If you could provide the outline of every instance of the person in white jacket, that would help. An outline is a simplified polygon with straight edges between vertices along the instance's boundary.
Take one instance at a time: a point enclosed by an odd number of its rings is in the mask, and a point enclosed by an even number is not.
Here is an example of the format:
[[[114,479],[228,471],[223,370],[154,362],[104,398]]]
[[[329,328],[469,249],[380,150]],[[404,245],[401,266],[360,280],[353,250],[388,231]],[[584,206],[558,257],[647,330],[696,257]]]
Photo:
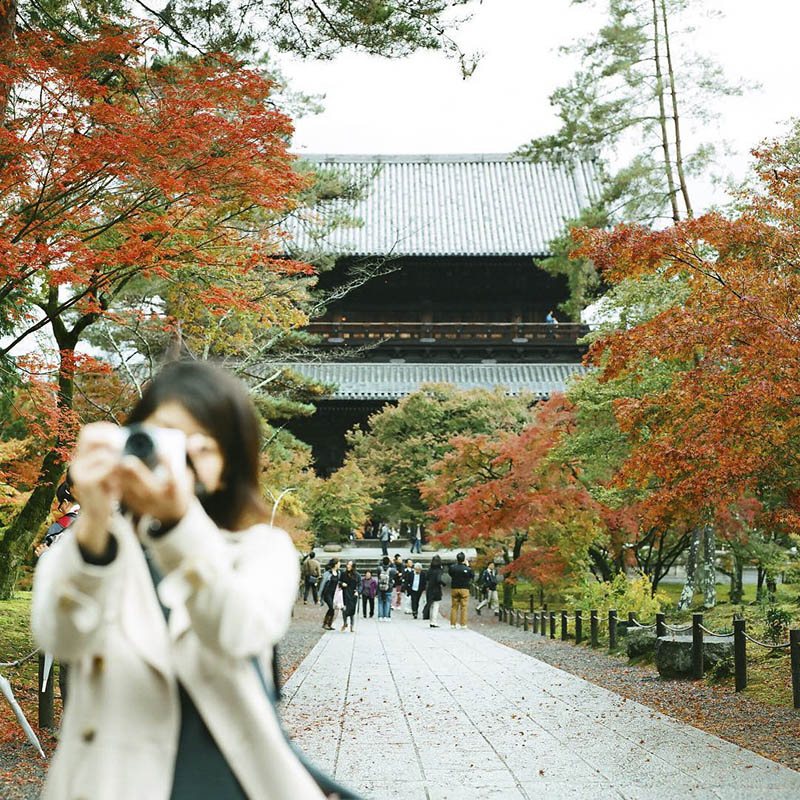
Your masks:
[[[296,552],[287,534],[264,523],[269,519],[258,492],[260,426],[244,388],[225,372],[207,365],[194,363],[169,366],[151,382],[128,421],[183,433],[187,458],[159,451],[159,465],[152,470],[134,455],[124,455],[125,431],[108,423],[87,424],[80,433],[69,473],[82,502],[80,519],[41,557],[35,574],[32,622],[36,643],[70,666],[71,685],[58,747],[46,778],[43,800],[243,800],[287,800],[323,798],[321,790],[285,739],[270,696],[272,648],[287,630],[299,576]]]

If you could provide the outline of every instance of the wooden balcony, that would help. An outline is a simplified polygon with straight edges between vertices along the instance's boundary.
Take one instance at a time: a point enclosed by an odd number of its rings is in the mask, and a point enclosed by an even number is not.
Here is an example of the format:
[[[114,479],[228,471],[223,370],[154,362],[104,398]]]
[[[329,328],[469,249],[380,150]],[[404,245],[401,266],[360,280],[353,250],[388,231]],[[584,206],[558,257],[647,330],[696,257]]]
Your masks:
[[[531,361],[579,358],[585,349],[577,341],[588,333],[588,326],[575,323],[563,323],[556,325],[547,323],[411,322],[349,322],[317,321],[307,326],[307,331],[321,338],[320,345],[325,348],[359,348],[366,360],[385,360],[390,357],[411,360],[439,360],[470,361],[492,359],[504,361]]]

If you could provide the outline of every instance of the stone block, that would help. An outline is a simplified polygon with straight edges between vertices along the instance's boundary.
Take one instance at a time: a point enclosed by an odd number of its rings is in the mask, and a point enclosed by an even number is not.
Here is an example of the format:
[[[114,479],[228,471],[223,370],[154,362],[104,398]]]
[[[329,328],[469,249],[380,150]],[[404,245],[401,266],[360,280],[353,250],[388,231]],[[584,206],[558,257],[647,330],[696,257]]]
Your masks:
[[[337,553],[342,551],[342,545],[334,543],[330,543],[325,545],[323,549],[326,552]]]
[[[657,638],[654,649],[656,666],[662,678],[675,678],[690,677],[692,673],[692,639],[691,635],[680,634]],[[733,657],[733,638],[705,636],[703,644],[704,672],[725,657]]]
[[[628,658],[633,659],[653,652],[656,640],[656,633],[654,629],[636,628],[631,628],[627,636],[626,647]]]

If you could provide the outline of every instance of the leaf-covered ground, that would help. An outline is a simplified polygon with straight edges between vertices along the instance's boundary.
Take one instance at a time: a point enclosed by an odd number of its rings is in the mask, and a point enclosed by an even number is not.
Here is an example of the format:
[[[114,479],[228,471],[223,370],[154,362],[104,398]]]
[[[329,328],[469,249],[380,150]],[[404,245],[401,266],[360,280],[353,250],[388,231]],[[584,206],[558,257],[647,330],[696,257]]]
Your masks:
[[[479,617],[473,611],[475,603],[471,600],[469,625],[477,631],[497,641],[628,698],[732,742],[796,770],[800,770],[800,712],[763,701],[754,696],[735,694],[730,681],[715,685],[685,680],[662,680],[652,664],[631,665],[625,656],[614,656],[602,651],[542,637],[498,621],[494,615],[485,612]],[[789,658],[772,659],[768,669],[759,671],[759,684],[762,692],[785,691],[785,685],[789,678]],[[768,687],[770,670],[772,674],[773,690]]]
[[[4,699],[0,695],[0,799],[5,800],[37,800],[46,768],[41,758],[29,744]],[[290,628],[279,649],[281,677],[285,682],[317,642],[321,634],[322,610],[310,604],[304,607],[301,601],[296,607]],[[0,661],[9,661],[25,656],[33,650],[29,626],[30,592],[19,592],[13,600],[0,602]],[[58,742],[52,732],[40,730],[37,725],[37,664],[35,659],[18,669],[6,669],[2,671],[9,680],[16,696],[38,736],[49,758]],[[56,690],[56,715],[60,715],[61,703]]]

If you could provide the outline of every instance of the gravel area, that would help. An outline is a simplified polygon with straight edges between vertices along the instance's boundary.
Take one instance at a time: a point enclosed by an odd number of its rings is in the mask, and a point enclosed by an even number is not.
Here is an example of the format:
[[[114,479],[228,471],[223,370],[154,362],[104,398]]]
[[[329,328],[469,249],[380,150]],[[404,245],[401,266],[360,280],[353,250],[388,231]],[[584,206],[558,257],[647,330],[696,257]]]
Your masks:
[[[755,752],[795,770],[800,770],[800,713],[790,708],[773,706],[736,693],[726,686],[710,686],[703,682],[661,679],[653,665],[630,665],[625,656],[610,656],[606,652],[543,637],[498,621],[494,614],[485,608],[480,616],[474,613],[475,601],[470,599],[469,627],[494,640],[642,704]],[[442,613],[449,615],[449,596],[442,602]]]
[[[278,647],[278,660],[281,677],[281,683],[285,683],[318,641],[322,634],[322,622],[326,607],[315,606],[311,601],[305,606],[301,600],[295,604],[290,627],[286,635]]]

